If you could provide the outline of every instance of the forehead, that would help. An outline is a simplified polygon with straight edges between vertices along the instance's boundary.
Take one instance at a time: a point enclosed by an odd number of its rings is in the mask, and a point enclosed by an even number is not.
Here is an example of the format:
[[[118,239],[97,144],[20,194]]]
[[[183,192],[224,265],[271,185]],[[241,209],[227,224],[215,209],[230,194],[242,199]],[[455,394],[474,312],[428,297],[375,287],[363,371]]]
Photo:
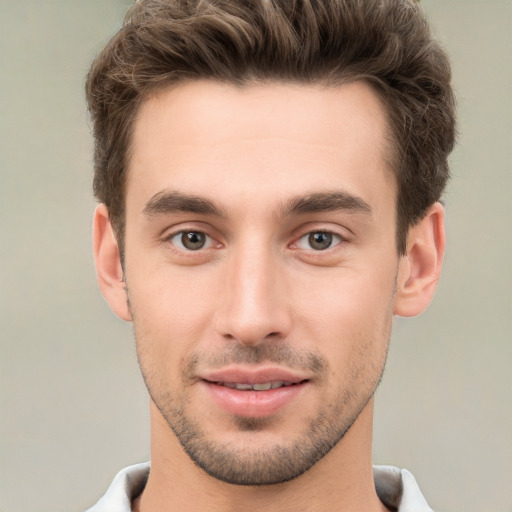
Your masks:
[[[239,87],[212,81],[196,81],[183,83],[158,92],[144,102],[135,121],[131,159],[127,183],[127,208],[130,202],[130,190],[137,189],[137,197],[147,199],[164,189],[178,189],[187,193],[204,195],[216,200],[229,200],[228,193],[249,199],[256,191],[267,197],[294,195],[342,188],[359,195],[361,191],[355,189],[373,184],[374,192],[378,192],[378,183],[394,188],[394,179],[387,163],[390,150],[386,117],[380,99],[370,86],[360,81],[336,87],[309,86],[293,84],[269,83]]]

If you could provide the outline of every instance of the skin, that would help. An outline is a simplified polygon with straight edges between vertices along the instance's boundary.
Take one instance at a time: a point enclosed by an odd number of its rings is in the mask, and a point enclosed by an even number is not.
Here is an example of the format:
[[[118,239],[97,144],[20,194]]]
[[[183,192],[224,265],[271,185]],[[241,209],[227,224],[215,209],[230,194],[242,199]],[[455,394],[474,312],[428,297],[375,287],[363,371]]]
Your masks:
[[[362,82],[334,88],[285,84],[262,84],[239,88],[214,82],[190,82],[159,92],[145,102],[136,120],[126,195],[126,236],[124,273],[105,205],[100,205],[95,213],[94,246],[100,287],[115,313],[134,324],[139,361],[151,398],[152,469],[146,488],[134,504],[134,510],[216,511],[245,510],[316,511],[352,510],[385,511],[376,494],[371,471],[371,440],[374,392],[384,368],[393,315],[411,316],[423,312],[432,298],[441,269],[444,246],[443,208],[437,202],[408,234],[406,256],[397,256],[395,236],[396,181],[387,164],[391,157],[385,113],[375,92]],[[270,414],[231,414],[213,401],[203,378],[211,372],[233,366],[244,369],[284,368],[308,380],[290,402]],[[204,247],[192,251],[183,245],[182,230],[207,235]],[[311,245],[311,233],[333,236],[326,248]],[[283,467],[284,459],[295,461],[293,469]],[[307,455],[296,456],[297,446]]]

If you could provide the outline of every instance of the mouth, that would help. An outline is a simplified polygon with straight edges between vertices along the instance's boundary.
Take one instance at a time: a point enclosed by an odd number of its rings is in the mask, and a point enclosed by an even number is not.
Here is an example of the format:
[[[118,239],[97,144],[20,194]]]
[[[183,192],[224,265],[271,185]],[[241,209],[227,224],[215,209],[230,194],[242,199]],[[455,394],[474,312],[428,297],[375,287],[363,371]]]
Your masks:
[[[254,383],[228,382],[212,381],[204,380],[211,384],[241,391],[267,391],[280,388],[299,385],[308,381],[308,379],[305,379],[298,382],[280,381],[272,381],[260,383]]]
[[[209,396],[209,402],[230,415],[242,417],[268,417],[281,411],[304,394],[310,386],[310,379],[305,376],[287,370],[272,368],[253,370],[245,368],[228,369],[202,376],[201,381]]]

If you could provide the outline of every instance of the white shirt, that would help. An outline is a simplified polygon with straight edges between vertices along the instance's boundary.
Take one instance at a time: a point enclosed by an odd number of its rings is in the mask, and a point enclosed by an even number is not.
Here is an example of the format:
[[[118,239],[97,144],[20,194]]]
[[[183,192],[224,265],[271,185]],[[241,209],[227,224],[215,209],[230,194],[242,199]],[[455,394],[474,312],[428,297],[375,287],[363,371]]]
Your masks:
[[[434,512],[428,505],[419,488],[414,477],[409,471],[390,466],[373,466],[374,477],[377,493],[380,499],[388,508],[395,509],[399,512]],[[131,512],[131,501],[141,493],[146,483],[149,474],[150,464],[144,463],[128,467],[119,472],[116,476],[107,492],[96,505],[85,512]]]

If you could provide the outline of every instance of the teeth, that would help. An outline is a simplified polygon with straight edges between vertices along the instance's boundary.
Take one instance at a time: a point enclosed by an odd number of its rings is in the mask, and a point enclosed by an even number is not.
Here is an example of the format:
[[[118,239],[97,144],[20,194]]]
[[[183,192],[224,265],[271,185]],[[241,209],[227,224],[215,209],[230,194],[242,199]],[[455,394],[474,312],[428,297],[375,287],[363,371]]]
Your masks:
[[[257,384],[255,384],[251,387],[255,390],[259,391],[270,390],[272,385],[271,381],[267,383]]]
[[[235,386],[236,389],[239,390],[251,390],[252,388],[253,387],[249,384],[236,383]]]
[[[291,385],[291,382],[277,381],[272,381],[270,382],[254,384],[238,383],[225,382],[217,383],[223,386],[233,389],[242,390],[248,390],[265,391]]]
[[[271,383],[271,389],[275,389],[280,387],[289,386],[292,384],[290,382],[276,381]]]

